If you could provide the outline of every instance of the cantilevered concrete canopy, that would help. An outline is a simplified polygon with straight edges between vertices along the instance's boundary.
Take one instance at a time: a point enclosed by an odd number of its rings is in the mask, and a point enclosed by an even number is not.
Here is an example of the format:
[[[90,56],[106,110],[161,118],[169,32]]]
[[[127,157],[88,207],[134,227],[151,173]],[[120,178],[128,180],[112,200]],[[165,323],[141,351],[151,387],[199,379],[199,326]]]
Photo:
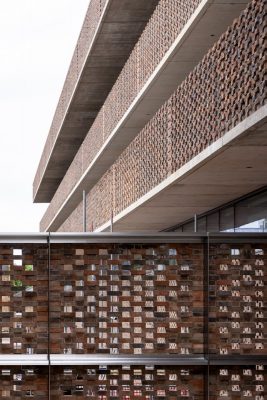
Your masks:
[[[267,185],[267,104],[238,125],[176,172],[136,202],[115,217],[113,227],[114,231],[160,231],[191,218],[196,214],[201,214],[257,189]],[[110,230],[110,220],[96,231]]]
[[[34,202],[50,202],[58,186],[88,131],[127,59],[159,0],[108,0],[98,23],[94,38],[88,52],[73,93],[65,114],[61,116],[55,114],[55,118],[62,118],[61,124],[55,138],[51,137],[51,130],[47,140],[52,140],[52,145],[45,148],[34,180],[33,191]],[[74,58],[73,62],[77,62]]]
[[[247,4],[247,0],[202,0],[198,7],[156,69],[111,134],[102,147],[69,194],[53,219],[43,227],[45,231],[56,231],[64,221],[78,205],[81,200],[81,194],[84,189],[88,192],[96,183],[151,118],[154,114],[198,63],[236,17],[238,17]]]

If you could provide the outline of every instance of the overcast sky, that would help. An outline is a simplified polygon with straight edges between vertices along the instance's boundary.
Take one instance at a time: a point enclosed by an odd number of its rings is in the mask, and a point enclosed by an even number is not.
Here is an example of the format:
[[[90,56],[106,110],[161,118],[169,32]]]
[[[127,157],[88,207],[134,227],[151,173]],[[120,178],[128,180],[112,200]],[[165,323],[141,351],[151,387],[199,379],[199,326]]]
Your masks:
[[[89,0],[0,0],[0,108],[1,112],[0,157],[0,232],[33,232],[39,230],[39,222],[47,206],[43,204],[32,204],[32,183],[40,157],[49,129],[55,109],[65,78],[71,58],[89,2]]]

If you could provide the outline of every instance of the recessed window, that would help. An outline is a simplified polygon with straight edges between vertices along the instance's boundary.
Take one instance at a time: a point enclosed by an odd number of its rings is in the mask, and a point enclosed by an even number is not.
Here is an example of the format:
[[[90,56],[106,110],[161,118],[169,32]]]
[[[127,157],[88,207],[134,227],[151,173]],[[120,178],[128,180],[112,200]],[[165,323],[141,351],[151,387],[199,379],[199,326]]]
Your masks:
[[[8,327],[2,327],[1,330],[2,334],[8,334],[10,330],[10,328]]]
[[[75,254],[81,256],[85,255],[84,254],[84,249],[76,249]]]
[[[22,249],[13,249],[13,256],[22,256]]]
[[[26,369],[25,372],[26,375],[34,375],[34,370],[32,369]]]
[[[2,281],[5,282],[9,282],[10,280],[10,275],[2,275]]]
[[[2,302],[10,302],[10,296],[2,296]]]
[[[72,375],[72,369],[64,369],[64,375]]]
[[[11,394],[10,390],[5,390],[7,389],[3,390],[2,390],[1,394],[2,392],[2,397],[10,397],[11,395]]]
[[[13,260],[13,265],[16,266],[22,266],[22,260],[20,259],[16,260]]]
[[[14,314],[14,318],[21,318],[22,316],[22,312],[18,311],[15,311]]]
[[[22,297],[22,291],[17,291],[13,293],[13,296],[17,298]]]
[[[32,264],[26,264],[24,268],[25,268],[25,271],[29,272],[33,271],[34,267]]]
[[[22,348],[22,343],[20,342],[14,342],[13,347],[15,350],[21,350]]]
[[[10,343],[10,338],[2,338],[2,344],[5,345],[9,345]]]
[[[1,268],[2,271],[5,272],[10,271],[10,265],[2,265]]]
[[[64,312],[67,313],[71,313],[72,311],[72,306],[68,305],[65,305],[64,308]]]
[[[80,311],[76,311],[78,312],[75,312],[75,317],[78,318],[83,318],[84,314],[84,313]]]
[[[31,313],[34,312],[34,307],[32,306],[26,306],[25,309],[26,314],[27,313]]]
[[[14,374],[13,376],[13,380],[16,381],[22,381],[22,374]]]
[[[231,255],[234,256],[239,256],[240,254],[240,249],[234,248],[235,249],[231,249]]]
[[[3,313],[7,313],[10,312],[10,307],[8,306],[2,306],[2,311]]]
[[[72,390],[70,389],[63,389],[63,395],[66,396],[71,396],[72,394]]]
[[[263,256],[264,254],[264,253],[263,249],[257,248],[259,249],[255,249],[255,255],[258,256],[256,255],[260,256]]]
[[[64,292],[71,292],[72,290],[72,285],[64,285]]]
[[[2,375],[5,376],[9,376],[11,373],[12,372],[8,369],[2,369]]]

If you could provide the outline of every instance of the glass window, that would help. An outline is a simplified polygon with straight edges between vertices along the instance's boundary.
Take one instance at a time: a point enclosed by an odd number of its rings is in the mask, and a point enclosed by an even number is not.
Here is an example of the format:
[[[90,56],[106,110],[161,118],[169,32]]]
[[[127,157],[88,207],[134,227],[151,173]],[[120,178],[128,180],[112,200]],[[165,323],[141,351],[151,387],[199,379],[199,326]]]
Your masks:
[[[219,213],[217,212],[214,213],[209,215],[207,215],[207,231],[210,232],[219,232]]]
[[[235,211],[233,206],[232,206],[220,210],[220,231],[234,231],[235,223],[235,214],[234,216]]]

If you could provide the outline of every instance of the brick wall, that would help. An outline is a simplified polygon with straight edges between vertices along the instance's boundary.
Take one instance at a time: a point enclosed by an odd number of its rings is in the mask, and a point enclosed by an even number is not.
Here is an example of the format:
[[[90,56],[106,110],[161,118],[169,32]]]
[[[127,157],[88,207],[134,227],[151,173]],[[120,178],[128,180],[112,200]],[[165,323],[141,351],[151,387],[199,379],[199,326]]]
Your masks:
[[[263,234],[259,239],[247,238],[230,240],[209,237],[209,250],[200,237],[199,242],[129,244],[83,243],[55,243],[45,244],[0,244],[0,291],[1,295],[0,324],[0,344],[1,356],[29,354],[48,354],[48,329],[50,334],[50,350],[51,354],[113,356],[117,354],[172,356],[179,356],[190,364],[177,366],[134,366],[76,365],[50,366],[51,399],[90,397],[101,400],[116,399],[129,400],[134,397],[149,400],[156,398],[180,399],[185,398],[203,399],[209,380],[210,399],[217,400],[223,398],[264,400],[267,389],[266,363],[267,351],[266,318],[267,278],[266,270],[267,256],[267,245]],[[11,399],[31,398],[41,400],[48,399],[48,366],[10,366],[0,365],[0,397]],[[191,365],[189,357],[205,356],[218,364],[212,367]],[[48,265],[50,265],[50,283],[48,286]],[[50,310],[48,323],[48,300]],[[240,361],[241,355],[247,358]]]
[[[258,0],[250,3],[247,8],[206,55],[202,61],[192,72],[126,149],[117,160],[88,194],[88,202],[95,206],[90,208],[88,213],[89,227],[97,228],[109,220],[112,211],[116,215],[153,188],[219,138],[226,132],[266,103],[266,76],[265,71],[266,49],[265,39],[266,25],[266,8],[264,0]],[[71,167],[51,203],[41,222],[41,229],[44,229],[54,216],[76,178],[69,178],[74,171]],[[99,198],[110,199],[107,201],[99,202]]]
[[[182,0],[161,0],[155,10],[151,18],[124,67],[93,124],[61,183],[58,188],[42,221],[42,227],[52,219],[67,196],[78,180],[93,160],[99,150],[130,106],[132,102],[153,72],[199,4],[201,0],[191,0],[186,2]],[[165,26],[163,31],[162,24]]]

